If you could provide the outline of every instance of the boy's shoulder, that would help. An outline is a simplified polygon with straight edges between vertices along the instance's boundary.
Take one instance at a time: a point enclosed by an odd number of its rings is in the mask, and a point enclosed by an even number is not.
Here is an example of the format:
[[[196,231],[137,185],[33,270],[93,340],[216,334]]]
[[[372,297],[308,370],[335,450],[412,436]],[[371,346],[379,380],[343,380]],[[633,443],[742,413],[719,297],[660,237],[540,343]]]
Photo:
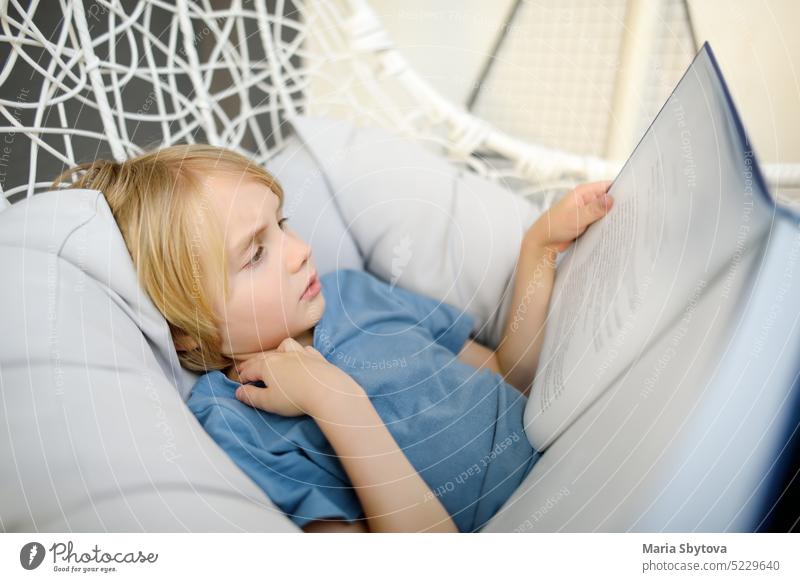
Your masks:
[[[337,279],[346,280],[364,278],[369,278],[373,277],[368,271],[360,269],[349,268],[339,269],[328,272],[319,278],[328,280]]]
[[[198,377],[191,390],[187,401],[187,405],[193,413],[197,414],[200,411],[209,407],[232,399],[235,400],[235,390],[238,384],[227,378],[223,372],[219,370],[211,370]]]
[[[187,401],[187,405],[191,412],[208,432],[215,434],[225,434],[232,431],[237,432],[244,431],[251,435],[255,435],[261,432],[259,427],[260,423],[255,421],[260,411],[241,402],[235,396],[235,391],[239,384],[231,380],[220,370],[213,370],[201,375],[195,383]]]

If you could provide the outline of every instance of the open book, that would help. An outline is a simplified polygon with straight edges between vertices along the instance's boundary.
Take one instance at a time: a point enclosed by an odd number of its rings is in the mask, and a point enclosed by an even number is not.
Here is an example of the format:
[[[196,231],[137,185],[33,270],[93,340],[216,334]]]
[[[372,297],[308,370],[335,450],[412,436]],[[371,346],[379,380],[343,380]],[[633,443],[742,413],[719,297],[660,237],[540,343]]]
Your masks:
[[[747,280],[757,259],[776,220],[790,220],[790,214],[777,207],[770,196],[736,110],[709,44],[705,43],[609,189],[616,201],[608,215],[588,228],[561,258],[557,271],[541,356],[525,414],[526,431],[533,447],[543,451],[601,395],[621,380],[649,346],[671,334],[703,332],[684,325],[701,296],[713,287],[720,299],[743,288],[736,278]],[[680,380],[681,362],[669,360],[668,350],[656,384],[641,389],[668,390]]]

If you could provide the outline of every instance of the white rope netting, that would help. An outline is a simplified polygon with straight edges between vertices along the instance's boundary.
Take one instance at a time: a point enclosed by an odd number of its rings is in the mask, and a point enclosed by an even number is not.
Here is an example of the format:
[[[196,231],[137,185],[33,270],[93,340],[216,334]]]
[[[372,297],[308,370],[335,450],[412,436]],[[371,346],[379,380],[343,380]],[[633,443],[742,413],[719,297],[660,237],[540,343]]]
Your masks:
[[[548,204],[557,190],[580,181],[614,177],[620,165],[597,157],[575,155],[525,142],[500,131],[446,99],[421,78],[394,47],[375,14],[364,0],[313,1],[179,0],[175,1],[69,0],[33,0],[26,5],[16,0],[0,0],[0,88],[0,138],[3,142],[0,157],[0,192],[11,201],[48,188],[54,176],[65,167],[107,155],[119,160],[162,145],[203,142],[235,149],[262,163],[283,146],[290,131],[285,119],[298,113],[351,119],[361,125],[376,125],[441,146],[455,160],[486,176],[520,178]],[[768,178],[800,181],[797,167],[767,167]]]

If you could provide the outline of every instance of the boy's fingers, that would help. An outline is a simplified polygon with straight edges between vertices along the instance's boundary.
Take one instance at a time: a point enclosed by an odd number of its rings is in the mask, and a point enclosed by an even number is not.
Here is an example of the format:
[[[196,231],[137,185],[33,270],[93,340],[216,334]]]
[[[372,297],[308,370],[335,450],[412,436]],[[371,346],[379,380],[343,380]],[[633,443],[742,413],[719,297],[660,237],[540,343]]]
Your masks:
[[[610,181],[601,181],[578,185],[574,190],[574,193],[578,206],[581,206],[590,204],[599,197],[605,194],[612,182]]]
[[[278,347],[277,351],[285,352],[294,351],[302,351],[303,347],[300,343],[290,337],[283,340]]]
[[[307,351],[313,355],[318,357],[323,358],[322,354],[312,346],[308,345],[309,346],[305,346],[306,351]]]
[[[594,190],[591,187],[590,189],[588,184],[584,184],[576,188],[575,191],[576,205],[580,208],[588,206],[595,199],[596,195]]]
[[[268,373],[267,352],[249,359],[239,365],[237,370],[239,377],[242,382],[247,382],[255,380],[262,380],[260,371],[264,371],[264,374]]]
[[[593,192],[594,196],[599,196],[606,193],[613,181],[609,180],[600,181],[589,183],[584,185],[588,189]]]
[[[239,378],[241,382],[245,382],[250,381],[253,379],[250,375],[248,367],[246,365],[242,365],[237,368],[237,373]]]
[[[577,208],[576,229],[581,232],[587,225],[597,220],[599,213],[598,206],[593,202]],[[575,233],[577,237],[578,233]]]
[[[575,209],[575,229],[574,236],[577,237],[584,231],[586,227],[605,215],[609,211],[613,201],[611,197],[606,194],[597,198],[587,205],[581,206]]]

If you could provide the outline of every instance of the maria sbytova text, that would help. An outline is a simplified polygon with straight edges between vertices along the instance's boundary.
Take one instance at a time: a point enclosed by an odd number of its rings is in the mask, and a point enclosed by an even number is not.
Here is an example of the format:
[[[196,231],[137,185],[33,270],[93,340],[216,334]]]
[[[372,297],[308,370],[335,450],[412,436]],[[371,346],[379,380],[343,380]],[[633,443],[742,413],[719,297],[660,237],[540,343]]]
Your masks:
[[[689,543],[682,543],[677,546],[673,544],[664,544],[660,545],[654,544],[643,544],[642,552],[646,554],[652,553],[655,554],[690,554],[694,556],[701,554],[712,554],[727,553],[727,549],[725,545],[693,545]]]

